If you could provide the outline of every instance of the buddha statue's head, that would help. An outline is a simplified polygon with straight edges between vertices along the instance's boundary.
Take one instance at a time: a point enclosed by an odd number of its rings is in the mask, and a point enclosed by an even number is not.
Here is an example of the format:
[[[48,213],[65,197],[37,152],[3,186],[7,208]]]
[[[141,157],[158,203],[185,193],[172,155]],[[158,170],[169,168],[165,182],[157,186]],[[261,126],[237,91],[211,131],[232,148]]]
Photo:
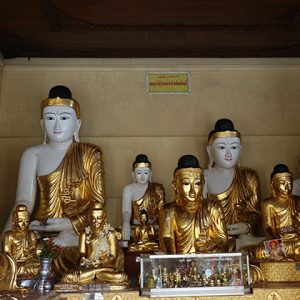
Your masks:
[[[184,155],[178,160],[178,164],[176,169],[174,170],[174,174],[173,178],[172,185],[175,191],[176,203],[183,208],[183,210],[190,212],[195,212],[198,208],[202,195],[205,180],[204,179],[204,174],[198,160],[195,156],[191,155]]]
[[[148,223],[148,214],[146,210],[144,209],[142,209],[139,214],[140,223],[143,225],[149,224]]]
[[[134,162],[133,161],[132,170],[133,170],[132,175],[135,183],[146,184],[149,182],[151,182],[152,173],[151,168],[151,163],[148,159],[147,155],[143,154],[138,154],[140,155],[137,155]]]
[[[242,148],[241,143],[241,136],[239,132],[235,129],[233,124],[231,120],[227,119],[220,119],[216,121],[214,129],[209,133],[207,150],[209,158],[209,162],[208,167],[211,168],[215,165],[224,169],[230,169],[235,167],[238,163],[240,156]]]
[[[81,125],[80,114],[80,107],[77,101],[72,98],[72,94],[69,88],[61,85],[58,85],[51,88],[49,92],[48,98],[43,100],[41,103],[41,124],[43,131],[45,135],[45,139],[44,144],[47,140],[56,143],[63,143],[70,140],[74,137],[75,141],[79,141],[79,130]]]
[[[28,211],[26,206],[24,205],[18,205],[14,211],[12,217],[12,224],[13,230],[24,231],[25,231],[28,229],[30,220],[30,216],[29,211]]]
[[[103,207],[100,202],[95,202],[90,210],[89,217],[89,222],[92,229],[93,230],[102,229],[103,226],[106,221],[106,215],[105,211]]]
[[[272,193],[274,197],[279,196],[289,196],[292,194],[293,182],[293,176],[289,169],[286,165],[282,164],[278,164],[273,168],[273,172],[271,174],[271,187]]]

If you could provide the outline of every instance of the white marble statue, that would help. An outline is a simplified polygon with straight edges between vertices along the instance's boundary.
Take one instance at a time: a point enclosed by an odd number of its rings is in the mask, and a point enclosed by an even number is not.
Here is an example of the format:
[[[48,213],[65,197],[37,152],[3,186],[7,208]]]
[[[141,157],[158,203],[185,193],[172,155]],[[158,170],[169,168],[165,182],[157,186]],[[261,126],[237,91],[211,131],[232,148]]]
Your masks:
[[[132,175],[134,182],[125,186],[122,195],[122,217],[123,221],[122,226],[122,232],[123,240],[130,240],[131,234],[131,224],[134,225],[139,224],[139,217],[140,213],[143,209],[147,212],[150,224],[156,225],[160,221],[158,220],[159,214],[158,215],[159,208],[165,203],[165,194],[163,186],[160,184],[151,182],[152,172],[150,163],[147,156],[143,154],[138,154],[133,164],[133,168]]]
[[[22,155],[20,164],[15,206],[22,204],[26,205],[33,219],[29,228],[38,232],[59,232],[54,241],[62,246],[78,246],[78,235],[87,222],[85,218],[92,202],[99,202],[104,205],[104,197],[103,176],[101,151],[97,146],[79,142],[79,130],[81,125],[79,104],[72,97],[71,92],[66,86],[55,86],[50,90],[48,98],[41,102],[41,124],[45,139],[43,144],[33,146],[26,149]],[[5,227],[4,232],[11,227],[11,215]]]
[[[204,196],[210,199],[217,200],[221,205],[224,215],[227,227],[235,223],[235,235],[248,233],[255,234],[260,218],[260,200],[259,183],[257,173],[251,169],[239,166],[239,159],[242,151],[241,136],[239,132],[235,130],[232,121],[228,119],[221,119],[216,122],[214,129],[210,132],[208,140],[207,150],[209,157],[209,165],[205,172],[206,187]],[[230,235],[230,231],[227,233]]]

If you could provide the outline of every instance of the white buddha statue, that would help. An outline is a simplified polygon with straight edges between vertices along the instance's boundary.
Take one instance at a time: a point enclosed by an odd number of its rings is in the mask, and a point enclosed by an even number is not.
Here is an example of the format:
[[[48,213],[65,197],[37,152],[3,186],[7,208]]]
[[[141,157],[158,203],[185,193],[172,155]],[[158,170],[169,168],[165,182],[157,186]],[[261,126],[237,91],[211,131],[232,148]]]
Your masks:
[[[205,171],[206,189],[207,195],[204,196],[217,201],[221,204],[229,234],[233,231],[235,235],[245,233],[245,225],[247,223],[249,234],[256,233],[258,223],[260,218],[260,209],[259,182],[257,173],[251,169],[242,167],[241,168],[238,164],[242,149],[241,140],[241,136],[239,132],[235,130],[232,121],[228,119],[220,119],[215,124],[214,130],[209,133],[207,150],[209,157],[209,166]],[[232,226],[234,223],[234,231]]]
[[[104,189],[102,153],[98,146],[79,142],[79,130],[81,125],[80,114],[80,107],[77,101],[72,98],[71,90],[64,86],[54,86],[49,93],[49,97],[41,102],[41,124],[45,139],[43,144],[32,146],[25,150],[22,156],[20,164],[15,206],[22,204],[26,205],[33,221],[30,224],[30,229],[40,232],[54,232],[58,233],[54,241],[58,244],[65,247],[78,245],[78,235],[88,224],[87,214],[93,202],[100,202],[103,206],[105,201]],[[11,216],[6,225],[4,232],[11,228]]]
[[[133,164],[132,171],[132,176],[134,180],[134,183],[129,184],[124,187],[122,195],[122,216],[123,220],[122,231],[123,240],[130,240],[131,228],[131,224],[133,225],[140,224],[140,212],[143,210],[147,211],[149,224],[158,225],[159,221],[159,209],[165,202],[165,194],[164,187],[158,183],[152,183],[151,180],[152,175],[151,164],[147,156],[143,154],[138,154]]]

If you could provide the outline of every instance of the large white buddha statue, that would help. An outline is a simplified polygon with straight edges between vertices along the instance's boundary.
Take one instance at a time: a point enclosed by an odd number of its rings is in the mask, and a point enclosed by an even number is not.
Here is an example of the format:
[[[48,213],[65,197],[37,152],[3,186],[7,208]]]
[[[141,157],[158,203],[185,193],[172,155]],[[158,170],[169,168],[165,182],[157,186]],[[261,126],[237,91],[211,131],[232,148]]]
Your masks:
[[[219,202],[222,208],[229,235],[232,227],[234,227],[234,234],[245,233],[245,223],[249,228],[249,233],[256,233],[257,228],[260,217],[260,196],[258,175],[254,170],[239,166],[239,159],[242,151],[241,138],[241,134],[235,129],[231,120],[227,119],[219,119],[215,124],[214,128],[210,133],[208,139],[207,151],[209,156],[209,166],[205,171],[206,187],[207,195],[204,196]],[[241,227],[241,232],[237,229]]]
[[[149,224],[158,225],[159,221],[159,210],[165,202],[165,194],[164,187],[158,183],[151,182],[152,172],[151,167],[151,163],[145,154],[139,154],[133,163],[132,168],[132,176],[134,180],[134,183],[129,184],[124,187],[122,195],[122,216],[123,220],[122,231],[123,240],[130,240],[131,228],[130,224],[135,225],[140,224],[140,212],[143,210],[147,211]]]
[[[48,98],[41,102],[41,124],[45,139],[44,143],[30,147],[24,151],[20,164],[15,206],[22,204],[27,206],[33,220],[30,225],[30,229],[40,232],[58,233],[54,241],[62,246],[78,246],[78,235],[88,224],[87,214],[92,204],[98,202],[104,205],[105,199],[104,189],[102,153],[98,146],[79,142],[79,131],[81,123],[80,116],[80,107],[77,101],[73,99],[70,89],[61,85],[53,87],[50,91]],[[11,216],[5,227],[5,231],[11,228]]]

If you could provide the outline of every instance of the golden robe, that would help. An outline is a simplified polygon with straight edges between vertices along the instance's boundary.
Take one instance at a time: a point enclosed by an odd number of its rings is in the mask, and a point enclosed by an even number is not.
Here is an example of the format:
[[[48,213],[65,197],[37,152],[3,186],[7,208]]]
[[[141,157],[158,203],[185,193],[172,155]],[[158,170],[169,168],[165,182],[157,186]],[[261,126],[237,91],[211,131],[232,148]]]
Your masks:
[[[93,202],[99,202],[104,205],[105,200],[104,185],[104,173],[101,149],[96,145],[85,143],[72,143],[66,153],[64,158],[55,171],[47,175],[37,177],[39,192],[39,197],[36,206],[32,215],[32,219],[39,220],[44,220],[48,218],[61,217],[66,217],[70,219],[74,229],[78,234],[88,225],[87,214]]]
[[[127,275],[124,271],[124,254],[117,242],[117,235],[115,230],[109,224],[105,223],[101,232],[97,233],[91,232],[91,228],[87,227],[80,235],[80,243],[79,250],[83,256],[80,269],[75,271],[64,274],[62,278],[62,282],[67,283],[78,283],[105,282],[114,285],[127,285]]]
[[[165,252],[175,254],[214,252],[224,252],[228,250],[228,245],[226,229],[224,219],[221,208],[217,202],[205,199],[203,199],[200,204],[196,212],[188,212],[181,207],[175,202],[165,204],[160,212],[160,230],[161,246]]]
[[[277,199],[273,197],[269,197],[263,201],[261,206],[263,219],[264,228],[267,235],[269,239],[282,239],[286,241],[298,239],[300,236],[300,198],[292,195],[285,199]]]
[[[226,225],[242,222],[243,223],[248,223],[253,231],[255,231],[255,226],[258,222],[260,218],[260,193],[259,182],[257,173],[253,170],[248,168],[240,167],[236,167],[235,172],[231,186],[227,190],[220,194],[208,194],[208,198],[219,202],[222,208],[224,214],[225,220]]]
[[[284,199],[280,198],[270,197],[264,200],[261,205],[262,211],[264,228],[268,239],[282,239],[287,258],[298,261],[300,261],[300,198],[292,195]],[[261,260],[267,259],[268,255],[265,250],[264,244],[262,243],[257,246],[246,250],[248,250],[251,258],[255,258]]]
[[[132,201],[132,220],[134,223],[139,220],[139,215],[142,210],[146,210],[148,214],[149,220],[153,224],[158,224],[159,214],[159,209],[162,207],[165,202],[165,193],[163,185],[162,185],[158,183],[148,183],[148,186],[142,198],[138,199],[139,200]]]
[[[7,231],[2,234],[2,251],[12,257],[16,263],[17,270],[17,274],[18,278],[32,278],[37,276],[39,271],[40,265],[37,254],[37,238],[34,232],[28,230],[23,234],[17,234],[12,231]]]

